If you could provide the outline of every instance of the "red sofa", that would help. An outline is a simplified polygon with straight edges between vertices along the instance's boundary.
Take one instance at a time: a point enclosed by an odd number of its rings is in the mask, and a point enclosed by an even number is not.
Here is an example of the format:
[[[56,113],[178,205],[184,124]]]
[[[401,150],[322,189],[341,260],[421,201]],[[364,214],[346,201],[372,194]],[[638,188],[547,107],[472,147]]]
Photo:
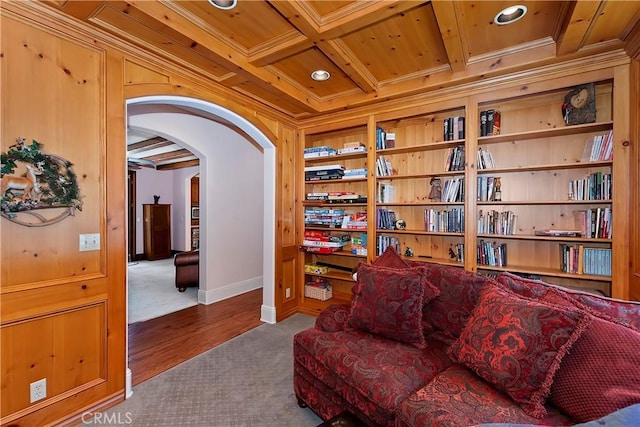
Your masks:
[[[640,303],[618,300],[563,288],[505,273],[493,279],[458,268],[430,263],[406,262],[395,254],[385,253],[374,265],[360,264],[352,304],[331,305],[319,315],[313,327],[294,335],[294,390],[300,405],[309,407],[325,421],[347,411],[368,425],[385,426],[466,426],[484,423],[567,425],[594,420],[640,402]]]

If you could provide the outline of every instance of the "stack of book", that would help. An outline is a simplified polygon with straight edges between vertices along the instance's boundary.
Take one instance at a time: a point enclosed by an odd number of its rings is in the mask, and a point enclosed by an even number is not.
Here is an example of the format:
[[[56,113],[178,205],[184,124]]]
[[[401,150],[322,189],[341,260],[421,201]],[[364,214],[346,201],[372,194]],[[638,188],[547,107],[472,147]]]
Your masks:
[[[376,246],[376,255],[379,256],[383,254],[389,246],[393,247],[396,251],[396,252],[400,253],[400,243],[398,237],[379,235],[377,239]]]
[[[478,182],[477,193],[478,191],[477,200],[480,201],[491,201],[495,200],[495,177],[491,176],[478,176]]]
[[[593,161],[612,160],[613,154],[613,133],[611,129],[606,134],[598,135],[589,138],[585,146],[582,158],[583,161]]]
[[[433,232],[449,232],[464,233],[464,209],[460,208],[455,208],[439,211],[430,208],[424,210],[424,227],[426,231]]]
[[[368,252],[367,247],[367,233],[352,233],[351,238],[351,253],[355,255],[367,256]]]
[[[583,179],[577,180],[570,180],[568,186],[568,196],[570,200],[607,200],[611,199],[612,175],[611,173],[594,172]]]
[[[376,176],[391,176],[395,174],[391,162],[383,156],[381,154],[376,160]]]
[[[327,203],[367,203],[367,197],[353,192],[348,192],[329,192],[327,198]]]
[[[385,132],[382,128],[378,127],[376,129],[376,149],[380,150],[381,149],[395,148],[395,133],[389,133]]]
[[[611,224],[612,212],[611,208],[607,207],[603,208],[587,209],[578,211],[574,211],[574,216],[577,228],[579,229],[582,236],[590,238],[603,238],[608,239],[612,238],[612,228]]]
[[[366,178],[367,176],[368,169],[366,168],[358,168],[354,169],[345,169],[342,179],[359,179]]]
[[[477,157],[478,169],[486,169],[495,168],[495,164],[492,155],[488,150],[484,150],[480,147],[478,150]]]
[[[481,265],[497,266],[502,267],[507,266],[507,248],[506,244],[503,244],[492,246],[490,242],[486,242],[482,239],[477,246],[477,263]]]
[[[460,202],[464,201],[464,178],[455,178],[449,179],[445,181],[441,196],[441,201],[449,203],[456,202]]]
[[[311,208],[305,208],[305,217],[304,221],[306,226],[316,227],[337,228],[341,228],[345,214],[343,209],[312,208]]]
[[[445,171],[460,171],[464,170],[465,164],[465,153],[463,144],[449,149],[445,166]]]
[[[376,226],[378,229],[382,229],[391,230],[395,229],[396,217],[396,213],[392,210],[381,208],[377,208],[377,221]]]
[[[337,154],[348,154],[362,152],[366,152],[366,146],[361,142],[351,142],[349,143],[345,143],[343,147],[343,148],[337,150]]]
[[[376,201],[379,203],[389,203],[393,202],[394,196],[394,188],[392,184],[378,182],[377,185]]]
[[[500,135],[500,126],[501,116],[500,112],[494,109],[490,109],[488,110],[482,110],[480,113],[480,136]]]
[[[609,248],[584,248],[584,257],[583,270],[585,274],[611,276],[612,250]]]
[[[305,230],[303,244],[303,249],[308,252],[329,254],[340,250],[350,242],[350,236],[346,234],[335,235],[328,232],[319,231]]]
[[[477,232],[481,234],[513,235],[515,235],[517,230],[517,215],[511,211],[501,211],[491,210],[485,213],[480,209],[478,219]]]
[[[465,117],[461,116],[455,116],[444,119],[443,124],[443,135],[444,141],[450,141],[465,138]]]
[[[306,159],[332,156],[337,154],[336,150],[330,147],[326,146],[320,146],[316,147],[309,147],[304,149],[304,158]]]
[[[344,175],[345,167],[342,165],[337,164],[335,165],[328,165],[310,166],[304,168],[305,174],[305,181],[333,180],[338,179],[342,179]]]
[[[344,229],[367,230],[367,212],[357,212],[352,215],[344,215],[342,223],[342,228]]]

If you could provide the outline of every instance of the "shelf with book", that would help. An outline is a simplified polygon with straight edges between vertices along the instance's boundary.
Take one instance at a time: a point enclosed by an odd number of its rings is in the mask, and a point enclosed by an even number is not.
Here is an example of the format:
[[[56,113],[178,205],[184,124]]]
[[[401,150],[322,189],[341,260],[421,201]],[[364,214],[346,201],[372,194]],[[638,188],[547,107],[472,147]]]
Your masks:
[[[304,200],[301,204],[305,220],[301,231],[300,250],[303,254],[304,265],[318,265],[324,267],[321,273],[305,270],[301,272],[301,279],[304,284],[321,282],[330,285],[331,289],[330,297],[325,300],[316,299],[312,296],[319,293],[302,294],[302,304],[305,310],[315,311],[332,303],[349,302],[352,295],[351,290],[354,284],[351,272],[359,263],[367,261],[366,243],[368,202],[369,198],[368,179],[368,125],[355,121],[343,126],[321,126],[303,133],[303,161],[305,173]],[[329,241],[342,240],[338,247],[330,249],[319,249],[313,246],[331,245]],[[327,176],[333,179],[322,179],[322,175]]]
[[[558,277],[575,285],[603,289],[609,294],[611,277],[578,273],[578,261],[571,258],[571,268],[564,266],[561,261],[568,256],[561,249],[577,253],[578,248],[590,246],[610,250],[614,244],[610,234],[614,161],[613,156],[613,88],[611,80],[593,84],[593,96],[590,100],[594,111],[588,123],[580,123],[563,115],[562,107],[566,96],[575,86],[560,87],[534,94],[481,102],[478,106],[479,115],[478,126],[482,126],[482,112],[492,110],[500,113],[500,127],[487,137],[481,128],[478,132],[476,164],[477,187],[475,204],[476,238],[478,248],[491,242],[492,247],[502,247],[507,254],[504,265],[487,265],[478,252],[476,261],[478,269],[541,275],[555,283]],[[597,233],[591,235],[583,233],[575,214],[581,211],[591,211],[606,214],[608,223],[599,222]],[[515,219],[518,225],[511,229],[501,222],[505,218]],[[498,178],[500,183],[500,193],[497,198],[492,184]],[[557,231],[565,231],[568,235],[557,235]]]
[[[377,168],[375,173],[376,193],[376,256],[380,255],[388,245],[394,245],[398,253],[425,257],[419,259],[463,267],[464,223],[464,194],[466,127],[465,108],[451,103],[448,108],[400,117],[379,117],[376,121],[377,134],[381,132],[394,134],[394,147],[381,147],[378,142],[375,158]],[[427,212],[444,217],[453,211],[457,212],[458,229],[428,227]],[[394,223],[400,220],[400,228]]]

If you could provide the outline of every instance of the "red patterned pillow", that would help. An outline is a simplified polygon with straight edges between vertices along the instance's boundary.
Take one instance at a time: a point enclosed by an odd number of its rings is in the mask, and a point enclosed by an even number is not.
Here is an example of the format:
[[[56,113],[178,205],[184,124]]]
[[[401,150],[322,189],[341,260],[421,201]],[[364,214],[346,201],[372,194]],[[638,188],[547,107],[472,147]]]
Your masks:
[[[422,268],[409,268],[402,270],[373,266],[364,264],[359,267],[357,282],[354,288],[354,296],[349,317],[349,325],[356,329],[368,332],[421,348],[426,348],[422,327],[422,305],[439,294],[439,290],[428,282]]]
[[[544,404],[561,361],[568,350],[584,331],[591,321],[591,316],[580,311],[523,298],[494,283],[487,283],[481,291],[479,300],[459,338],[448,350],[451,357],[471,369],[484,379],[500,390],[506,393],[516,402],[520,404],[524,412],[533,417],[540,418],[546,414]]]
[[[380,267],[384,267],[400,269],[405,269],[410,267],[408,263],[403,260],[393,247],[389,246],[382,255],[373,261],[371,264]]]
[[[640,402],[640,335],[638,331],[595,317],[590,326],[563,359],[561,368],[556,374],[549,398],[552,404],[579,422],[585,422],[600,418],[617,410]]]

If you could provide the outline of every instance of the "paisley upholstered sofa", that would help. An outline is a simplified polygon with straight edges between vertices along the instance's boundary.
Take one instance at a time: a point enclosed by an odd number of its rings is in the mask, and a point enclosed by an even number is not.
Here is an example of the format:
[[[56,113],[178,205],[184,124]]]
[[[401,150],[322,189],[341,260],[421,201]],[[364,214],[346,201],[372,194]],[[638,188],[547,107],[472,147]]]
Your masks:
[[[334,304],[318,315],[314,327],[294,335],[294,390],[300,405],[309,407],[326,421],[346,412],[354,415],[367,426],[467,426],[488,423],[571,425],[597,419],[640,402],[640,303],[617,300],[584,292],[570,290],[503,272],[493,279],[454,267],[429,263],[405,261],[394,253],[386,253],[373,264],[360,264],[352,304]]]

